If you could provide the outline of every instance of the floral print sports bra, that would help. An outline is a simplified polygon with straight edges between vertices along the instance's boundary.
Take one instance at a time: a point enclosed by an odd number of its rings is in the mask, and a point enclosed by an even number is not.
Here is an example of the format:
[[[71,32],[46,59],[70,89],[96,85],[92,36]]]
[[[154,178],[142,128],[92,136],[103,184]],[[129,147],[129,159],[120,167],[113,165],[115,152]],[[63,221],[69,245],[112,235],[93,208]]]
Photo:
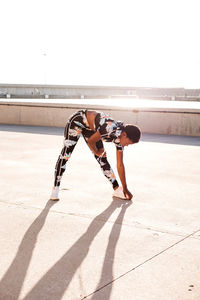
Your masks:
[[[123,128],[123,122],[114,120],[108,115],[102,112],[99,112],[95,118],[95,127],[96,131],[99,131],[101,135],[103,141],[108,142],[114,142],[118,151],[123,151],[124,147],[120,144],[120,140],[119,137],[121,135]]]

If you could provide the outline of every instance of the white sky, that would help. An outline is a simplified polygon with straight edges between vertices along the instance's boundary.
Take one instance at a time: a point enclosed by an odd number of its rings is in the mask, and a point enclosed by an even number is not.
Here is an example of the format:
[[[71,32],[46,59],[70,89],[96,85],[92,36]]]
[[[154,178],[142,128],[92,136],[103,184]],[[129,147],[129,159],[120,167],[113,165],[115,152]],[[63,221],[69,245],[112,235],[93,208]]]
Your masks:
[[[200,88],[200,0],[83,0],[0,0],[0,83],[16,83],[86,85],[107,85]]]

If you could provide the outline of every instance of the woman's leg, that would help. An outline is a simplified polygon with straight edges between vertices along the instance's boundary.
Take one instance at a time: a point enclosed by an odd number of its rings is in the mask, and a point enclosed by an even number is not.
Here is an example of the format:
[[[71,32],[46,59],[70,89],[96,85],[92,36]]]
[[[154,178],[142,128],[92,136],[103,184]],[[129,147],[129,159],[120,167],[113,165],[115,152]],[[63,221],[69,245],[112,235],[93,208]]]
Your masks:
[[[66,125],[65,130],[64,137],[65,135],[64,144],[62,150],[58,158],[55,168],[55,176],[54,185],[55,187],[60,186],[60,183],[64,172],[66,168],[66,164],[70,157],[80,137],[82,130],[82,128],[75,123],[78,120],[80,123],[80,117],[77,112],[77,115],[76,115],[69,119],[69,120]]]
[[[113,189],[116,189],[119,185],[117,181],[114,173],[107,159],[107,157],[99,157],[95,155],[94,156],[95,158],[98,162],[100,166],[102,171],[105,176],[111,183],[113,187]],[[94,134],[94,132],[87,130],[83,130],[82,133],[83,136],[87,144],[88,144],[87,141],[89,137],[93,134]],[[96,144],[97,149],[99,149],[104,148],[101,140],[99,140]]]
[[[64,172],[66,168],[66,164],[70,157],[73,151],[78,140],[78,137],[77,140],[73,139],[74,140],[69,139],[65,139],[64,141],[64,145],[60,154],[57,161],[55,168],[55,175],[54,186],[60,186],[60,183]]]

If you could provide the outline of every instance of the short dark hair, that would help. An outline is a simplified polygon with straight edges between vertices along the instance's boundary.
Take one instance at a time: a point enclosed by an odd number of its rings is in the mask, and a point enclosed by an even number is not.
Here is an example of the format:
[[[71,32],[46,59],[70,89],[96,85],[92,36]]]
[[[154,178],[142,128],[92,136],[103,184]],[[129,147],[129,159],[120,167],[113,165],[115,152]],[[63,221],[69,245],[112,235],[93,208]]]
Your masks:
[[[125,124],[127,125],[124,125],[123,131],[126,132],[128,138],[134,143],[138,143],[140,139],[141,135],[141,130],[137,126],[129,124]]]

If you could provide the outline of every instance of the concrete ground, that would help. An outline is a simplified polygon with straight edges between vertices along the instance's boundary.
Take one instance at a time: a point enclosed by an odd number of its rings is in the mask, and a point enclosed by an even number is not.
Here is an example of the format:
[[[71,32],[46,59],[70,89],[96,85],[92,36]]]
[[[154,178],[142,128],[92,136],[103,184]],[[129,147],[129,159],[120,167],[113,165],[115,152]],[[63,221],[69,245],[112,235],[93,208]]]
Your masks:
[[[49,198],[53,180],[54,166],[62,145],[62,129],[24,126],[0,125],[0,258],[0,300],[26,299],[57,300],[61,299],[74,300],[82,299],[99,300],[200,300],[200,294],[200,137],[165,136],[159,135],[143,135],[141,143],[126,148],[124,160],[126,168],[128,186],[134,195],[133,201],[113,200],[111,186],[104,177],[90,151],[84,141],[80,140],[68,164],[68,168],[63,177],[59,202],[50,202]],[[109,160],[115,171],[115,146],[109,143],[105,144]]]

